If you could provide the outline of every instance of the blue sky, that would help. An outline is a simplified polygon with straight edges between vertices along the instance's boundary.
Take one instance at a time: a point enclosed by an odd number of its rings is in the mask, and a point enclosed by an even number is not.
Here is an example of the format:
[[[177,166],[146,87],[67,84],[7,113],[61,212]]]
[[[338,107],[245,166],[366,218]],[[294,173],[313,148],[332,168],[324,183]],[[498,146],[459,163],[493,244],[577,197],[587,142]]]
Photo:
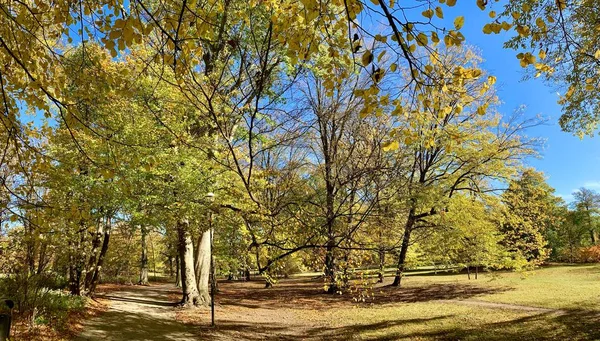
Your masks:
[[[465,24],[462,30],[469,44],[479,48],[485,61],[484,66],[487,71],[497,77],[498,94],[502,103],[500,110],[505,115],[512,114],[520,105],[526,105],[526,116],[534,116],[539,114],[549,119],[547,124],[528,131],[529,136],[542,137],[546,140],[540,159],[531,159],[527,163],[546,174],[549,184],[556,189],[556,194],[562,197],[568,202],[572,200],[572,192],[581,187],[600,191],[600,136],[592,138],[587,137],[582,140],[572,134],[561,131],[558,121],[562,108],[557,104],[558,96],[555,88],[538,80],[522,81],[523,73],[514,50],[503,49],[503,43],[509,36],[508,34],[486,35],[482,32],[483,25],[491,20],[486,12],[479,10],[473,1],[463,3],[452,8],[444,7],[445,21],[451,23],[456,16],[461,15],[465,16]],[[498,6],[495,11],[500,12],[502,8]]]

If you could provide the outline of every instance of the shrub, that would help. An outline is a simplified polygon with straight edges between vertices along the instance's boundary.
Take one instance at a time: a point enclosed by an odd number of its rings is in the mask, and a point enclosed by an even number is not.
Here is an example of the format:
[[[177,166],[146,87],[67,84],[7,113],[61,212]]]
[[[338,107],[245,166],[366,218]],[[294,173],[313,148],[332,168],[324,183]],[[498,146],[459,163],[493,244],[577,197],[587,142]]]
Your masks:
[[[587,247],[583,247],[579,248],[575,258],[574,261],[580,263],[595,263],[600,262],[600,245],[594,245],[596,246]]]

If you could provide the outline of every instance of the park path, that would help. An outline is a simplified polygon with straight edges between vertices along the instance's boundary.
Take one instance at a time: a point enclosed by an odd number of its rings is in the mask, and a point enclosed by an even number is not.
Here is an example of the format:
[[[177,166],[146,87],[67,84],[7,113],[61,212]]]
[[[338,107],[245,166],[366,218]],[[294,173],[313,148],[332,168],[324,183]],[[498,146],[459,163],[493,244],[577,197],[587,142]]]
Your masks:
[[[98,296],[110,302],[108,310],[100,315],[89,320],[84,323],[84,328],[81,334],[75,338],[75,341],[102,341],[107,340],[116,341],[157,340],[184,341],[199,339],[199,335],[193,326],[184,325],[175,320],[176,308],[176,303],[169,299],[169,294],[178,293],[177,288],[171,284],[160,284],[147,286],[133,286],[127,289]]]

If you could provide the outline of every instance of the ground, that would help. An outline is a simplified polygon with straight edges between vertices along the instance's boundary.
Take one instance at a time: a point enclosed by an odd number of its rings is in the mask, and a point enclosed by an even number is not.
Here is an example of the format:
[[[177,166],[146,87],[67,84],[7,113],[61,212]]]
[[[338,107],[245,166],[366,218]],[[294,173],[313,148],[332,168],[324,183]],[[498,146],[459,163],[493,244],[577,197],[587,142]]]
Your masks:
[[[560,340],[600,340],[600,265],[545,267],[530,273],[508,273],[480,274],[478,280],[468,280],[466,274],[420,274],[408,276],[400,289],[387,286],[392,278],[360,295],[356,292],[346,295],[323,295],[321,280],[309,277],[293,278],[281,281],[274,288],[266,289],[261,281],[220,283],[216,303],[216,328],[210,328],[210,311],[206,309],[183,310],[172,306],[178,297],[175,287],[166,284],[132,288],[104,296],[112,301],[108,313],[89,321],[82,336],[78,340],[299,340]]]
[[[170,296],[180,292],[173,284],[155,284],[148,286],[135,286],[123,287],[117,290],[113,289],[105,293],[101,292],[97,296],[110,304],[107,311],[85,323],[82,333],[74,341],[93,341],[106,340],[117,341],[150,340],[168,340],[175,341],[194,340],[198,339],[197,328],[191,325],[185,325],[176,321],[176,304],[170,300]]]

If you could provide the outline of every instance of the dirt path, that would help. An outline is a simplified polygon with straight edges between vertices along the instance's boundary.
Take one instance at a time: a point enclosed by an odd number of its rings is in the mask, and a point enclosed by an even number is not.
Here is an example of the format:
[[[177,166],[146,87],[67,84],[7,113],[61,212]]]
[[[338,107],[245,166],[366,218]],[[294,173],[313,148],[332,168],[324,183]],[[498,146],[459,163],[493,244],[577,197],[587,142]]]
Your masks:
[[[84,331],[74,341],[102,341],[106,340],[117,341],[150,340],[170,340],[174,341],[195,340],[199,338],[198,329],[175,321],[176,308],[175,303],[168,299],[168,295],[178,291],[172,284],[162,284],[147,286],[133,286],[124,290],[98,296],[111,301],[108,311],[86,322],[84,326]]]

